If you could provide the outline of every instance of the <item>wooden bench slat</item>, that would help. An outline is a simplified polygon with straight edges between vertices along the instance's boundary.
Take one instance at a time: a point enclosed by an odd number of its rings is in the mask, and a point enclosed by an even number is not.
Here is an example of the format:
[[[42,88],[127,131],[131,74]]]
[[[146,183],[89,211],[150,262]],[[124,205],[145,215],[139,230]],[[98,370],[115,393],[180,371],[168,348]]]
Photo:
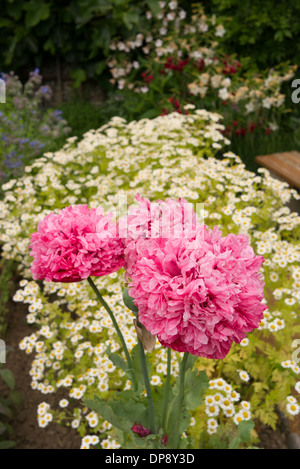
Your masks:
[[[276,153],[268,155],[260,155],[255,158],[257,163],[271,171],[272,171],[282,179],[292,186],[299,189],[300,187],[300,152],[295,151],[288,152]]]

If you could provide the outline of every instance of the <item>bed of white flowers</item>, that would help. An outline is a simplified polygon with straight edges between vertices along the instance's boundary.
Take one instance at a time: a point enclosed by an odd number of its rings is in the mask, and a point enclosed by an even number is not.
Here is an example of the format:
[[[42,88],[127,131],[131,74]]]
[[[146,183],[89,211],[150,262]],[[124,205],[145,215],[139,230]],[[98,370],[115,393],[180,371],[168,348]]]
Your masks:
[[[235,344],[224,360],[198,359],[197,368],[206,370],[211,382],[203,403],[196,412],[182,438],[195,437],[198,445],[209,447],[216,438],[230,435],[241,421],[250,419],[275,426],[277,417],[275,410],[276,405],[291,418],[300,412],[299,395],[300,369],[295,340],[300,333],[299,316],[300,288],[300,216],[285,205],[298,194],[284,183],[274,179],[262,168],[257,175],[247,171],[240,158],[229,151],[230,143],[223,135],[222,116],[188,106],[188,114],[174,114],[127,123],[117,116],[98,130],[90,130],[79,143],[74,136],[60,151],[46,154],[25,169],[25,175],[4,185],[5,197],[0,203],[0,236],[3,258],[18,260],[19,272],[23,276],[13,300],[28,305],[27,323],[32,324],[32,334],[20,340],[20,349],[33,357],[30,373],[32,389],[41,392],[41,402],[37,410],[39,427],[45,427],[55,421],[76,428],[82,437],[82,448],[119,448],[118,435],[109,423],[92,411],[82,405],[82,398],[88,399],[97,394],[105,398],[116,390],[128,389],[131,383],[126,375],[114,365],[107,353],[108,346],[113,353],[121,349],[109,316],[94,298],[87,282],[64,284],[33,281],[30,269],[32,259],[29,255],[30,234],[35,231],[39,221],[51,212],[69,205],[87,203],[91,208],[99,205],[122,214],[133,201],[137,193],[152,200],[181,197],[196,204],[203,204],[201,214],[209,228],[218,225],[225,235],[230,232],[248,234],[256,253],[264,256],[265,295],[268,308],[259,327],[239,344]],[[123,279],[119,272],[94,280],[113,312],[130,351],[137,343],[132,312],[124,307],[122,299]],[[148,354],[152,367],[151,386],[160,386],[166,373],[166,352],[157,341],[155,350]],[[47,394],[59,391],[60,397],[54,409],[47,402]],[[178,374],[177,353],[172,351],[172,377]],[[252,435],[254,442],[257,435],[254,429]]]

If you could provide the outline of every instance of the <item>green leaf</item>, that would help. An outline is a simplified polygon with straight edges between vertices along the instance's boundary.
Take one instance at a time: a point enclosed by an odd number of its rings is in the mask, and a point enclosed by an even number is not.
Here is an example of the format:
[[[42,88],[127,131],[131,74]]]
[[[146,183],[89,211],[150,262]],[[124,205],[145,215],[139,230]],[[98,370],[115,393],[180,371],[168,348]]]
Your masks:
[[[7,2],[6,8],[7,14],[11,17],[16,21],[19,21],[22,15],[23,3],[24,2],[18,2],[12,1],[14,2]]]
[[[148,110],[140,116],[140,119],[144,119],[145,118],[150,119],[156,117],[157,117],[158,113],[159,112],[155,109],[152,109]]]
[[[45,42],[43,48],[45,49],[43,50],[49,51],[53,56],[55,52],[55,45],[52,39],[53,38],[48,38]]]
[[[156,448],[154,449],[160,448],[158,447],[164,448],[161,444],[160,442],[162,437],[158,434],[151,434],[145,437],[140,437],[137,435],[133,434],[132,438],[136,445],[138,449],[145,449]]]
[[[228,446],[228,449],[238,449],[241,442],[241,439],[238,437],[234,437],[230,442]]]
[[[13,24],[11,20],[2,18],[0,21],[0,28],[4,27],[8,27],[13,26]]]
[[[10,45],[7,52],[5,54],[5,64],[8,65],[11,63],[13,58],[18,41],[18,40],[17,36],[14,36],[10,43]]]
[[[13,441],[11,440],[8,440],[0,442],[0,449],[9,449],[15,446],[17,444]]]
[[[238,428],[238,436],[243,443],[249,442],[251,439],[251,430],[252,430],[254,426],[254,422],[250,420],[246,421],[243,421],[239,423]]]
[[[112,405],[114,410],[115,414],[122,418],[128,419],[130,423],[130,432],[132,425],[137,424],[141,424],[147,428],[148,426],[148,410],[146,406],[141,402],[139,402],[135,399],[131,399],[125,400],[123,397],[123,393],[119,393],[118,396],[119,400],[114,400]]]
[[[158,0],[146,0],[146,2],[151,11],[154,16],[156,16],[160,13],[161,9],[159,5],[159,4]]]
[[[188,427],[190,423],[190,412],[188,411],[194,410],[202,404],[202,397],[209,384],[209,381],[205,371],[203,370],[199,372],[191,370],[193,367],[197,358],[189,354],[188,360],[186,365],[187,369],[185,376],[184,395],[183,406],[181,410],[181,415],[178,414],[179,385],[180,381],[179,377],[177,378],[171,393],[169,407],[167,415],[167,421],[166,428],[168,439],[167,448],[172,448],[176,444],[177,436],[183,433]]]
[[[131,351],[131,357],[133,366],[138,382],[141,383],[142,388],[144,389],[144,382],[141,364],[140,355],[139,344],[136,344]],[[151,373],[151,365],[149,361],[148,354],[146,354],[146,363],[149,376]]]
[[[168,437],[168,441],[166,447],[170,449],[178,449],[174,447],[176,443],[175,443],[179,434],[180,436],[187,429],[190,424],[190,414],[185,407],[182,407],[180,417],[178,414],[178,396],[175,396],[172,401],[170,401],[169,409],[167,419],[166,432]]]
[[[11,401],[14,405],[19,406],[23,403],[23,399],[21,393],[16,390],[12,390],[9,396],[9,397]]]
[[[124,288],[123,293],[123,299],[125,306],[131,310],[137,317],[138,313],[138,309],[136,305],[134,303],[132,297],[129,296],[129,293],[127,288]]]
[[[31,28],[35,26],[40,22],[47,19],[49,17],[50,13],[50,4],[48,3],[44,3],[42,2],[38,3],[35,1],[31,1],[26,4],[26,8],[27,10],[25,18],[25,21],[26,27]]]
[[[122,371],[127,372],[128,370],[128,366],[127,364],[121,356],[115,353],[111,352],[111,351],[110,347],[108,347],[105,352],[108,356],[108,357],[113,363],[116,367],[121,369]]]
[[[79,69],[76,69],[71,72],[71,76],[74,81],[73,84],[74,88],[78,88],[86,79],[86,74],[85,70],[81,69],[77,68]]]
[[[5,423],[6,431],[6,433],[9,437],[13,435],[14,434],[14,430],[11,424],[7,423]]]
[[[96,64],[95,71],[97,75],[101,75],[104,70],[105,70],[106,66],[107,66],[105,61],[101,61]]]
[[[2,414],[10,418],[12,417],[12,413],[10,409],[6,406],[1,403],[0,404],[0,414]]]
[[[4,370],[0,370],[0,375],[3,380],[9,387],[12,391],[15,387],[15,379],[13,373],[8,369],[2,369]]]
[[[111,352],[109,348],[106,351],[107,354],[109,358],[117,368],[119,368],[126,373],[126,374],[131,381],[133,381],[133,376],[134,370],[130,368],[129,369],[127,364],[120,355]]]
[[[6,432],[6,428],[7,429],[5,424],[0,421],[0,435],[1,435]]]
[[[275,34],[274,35],[274,40],[277,41],[281,42],[283,39],[283,32],[281,30],[277,30]]]
[[[113,402],[107,402],[95,395],[93,400],[88,400],[84,399],[83,401],[85,406],[86,406],[92,410],[96,411],[102,418],[106,420],[114,426],[127,433],[131,432],[131,428],[133,424],[128,418],[118,415],[115,411],[113,407]]]
[[[125,435],[123,431],[115,427],[114,430],[115,435],[116,433],[116,438],[118,442],[121,446],[123,449],[124,447],[124,443],[125,439],[124,437]]]
[[[138,23],[139,19],[139,17],[138,13],[133,10],[131,11],[124,12],[122,16],[124,23],[129,30],[132,29],[133,25]]]
[[[202,397],[209,385],[209,381],[206,372],[203,370],[198,373],[189,369],[185,376],[185,385],[184,398],[184,402],[188,410],[194,410],[202,404]]]

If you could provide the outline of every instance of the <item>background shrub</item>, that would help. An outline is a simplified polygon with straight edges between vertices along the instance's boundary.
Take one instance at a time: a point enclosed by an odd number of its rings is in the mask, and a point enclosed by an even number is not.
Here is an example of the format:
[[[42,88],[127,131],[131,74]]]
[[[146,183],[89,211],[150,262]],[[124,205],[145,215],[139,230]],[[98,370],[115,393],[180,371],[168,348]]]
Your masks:
[[[0,0],[1,19],[0,24],[1,39],[0,50],[0,61],[7,72],[14,64],[14,71],[19,73],[23,71],[28,72],[28,66],[42,68],[52,60],[59,67],[61,61],[72,65],[72,76],[77,86],[87,78],[93,78],[101,75],[106,66],[104,59],[108,51],[111,38],[117,34],[123,34],[136,28],[140,29],[144,27],[144,12],[150,9],[155,13],[159,9],[157,0],[100,0],[62,0],[58,2],[54,0],[42,1],[44,0]]]
[[[300,12],[300,1],[296,0],[289,2],[282,0],[278,0],[275,2],[271,0],[246,0],[242,2],[235,0],[214,0],[211,2],[205,2],[205,8],[218,16],[223,23],[226,29],[226,34],[224,38],[224,44],[228,49],[229,53],[234,52],[243,57],[251,57],[253,66],[260,68],[272,67],[282,61],[289,60],[295,63],[299,63],[300,55],[300,44],[298,39],[300,32],[300,24],[298,19]]]

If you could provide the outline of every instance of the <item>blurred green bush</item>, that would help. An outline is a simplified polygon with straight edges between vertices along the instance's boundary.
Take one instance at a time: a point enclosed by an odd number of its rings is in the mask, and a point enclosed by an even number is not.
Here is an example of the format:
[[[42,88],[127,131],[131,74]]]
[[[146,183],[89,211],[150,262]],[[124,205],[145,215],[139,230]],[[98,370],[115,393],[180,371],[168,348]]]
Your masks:
[[[71,65],[75,86],[79,86],[84,80],[99,77],[106,69],[105,59],[108,54],[111,40],[118,36],[125,38],[139,31],[147,32],[146,12],[150,10],[155,16],[159,13],[161,4],[168,3],[157,0],[59,0],[0,0],[0,9],[1,13],[0,26],[1,41],[0,46],[0,62],[4,72],[12,69],[17,72],[43,66],[49,63],[49,59],[60,60]],[[273,1],[247,0],[243,2],[236,0],[217,0],[197,2],[191,2],[187,0],[180,0],[176,2],[188,13],[194,3],[203,5],[207,14],[214,14],[226,28],[226,34],[223,39],[225,49],[230,53],[235,53],[241,57],[251,57],[253,67],[262,68],[271,67],[283,61],[289,60],[293,63],[299,63],[300,55],[300,44],[298,40],[300,32],[300,24],[298,20],[300,12],[300,0],[289,2],[282,0]]]
[[[300,12],[300,0],[287,1],[285,0],[245,0],[241,2],[238,0],[213,0],[204,2],[206,11],[217,15],[226,29],[226,34],[223,39],[224,41],[224,48],[230,53],[236,53],[241,57],[251,57],[253,66],[255,65],[259,68],[271,67],[283,61],[289,60],[293,63],[300,63],[300,44],[299,40],[300,32],[300,24],[299,20]]]
[[[1,13],[0,24],[1,41],[0,46],[0,62],[5,71],[9,71],[13,65],[14,71],[18,73],[24,68],[43,67],[51,58],[71,64],[73,69],[72,76],[77,87],[87,78],[93,78],[99,76],[107,66],[104,59],[108,52],[111,39],[118,34],[124,34],[128,31],[132,32],[135,28],[142,30],[146,11],[150,9],[155,15],[159,10],[159,0],[45,0],[0,0],[0,9]]]

